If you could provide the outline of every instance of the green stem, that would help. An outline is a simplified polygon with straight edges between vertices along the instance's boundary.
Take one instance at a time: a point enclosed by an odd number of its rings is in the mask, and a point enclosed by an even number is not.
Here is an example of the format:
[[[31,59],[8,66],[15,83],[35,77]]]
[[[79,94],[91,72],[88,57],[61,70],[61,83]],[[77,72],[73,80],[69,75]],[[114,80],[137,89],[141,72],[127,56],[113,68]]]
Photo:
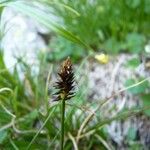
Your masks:
[[[63,148],[64,142],[64,123],[65,117],[64,119],[65,113],[65,101],[66,100],[62,99],[61,108],[61,150],[65,149]]]

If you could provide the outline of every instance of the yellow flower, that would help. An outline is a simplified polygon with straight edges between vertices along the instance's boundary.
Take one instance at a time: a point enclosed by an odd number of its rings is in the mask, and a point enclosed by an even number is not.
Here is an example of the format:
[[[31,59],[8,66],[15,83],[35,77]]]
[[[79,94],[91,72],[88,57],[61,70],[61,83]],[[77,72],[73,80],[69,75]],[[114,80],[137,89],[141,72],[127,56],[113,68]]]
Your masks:
[[[109,60],[109,56],[103,53],[95,55],[95,59],[99,61],[98,62],[102,63],[103,64],[107,64]]]

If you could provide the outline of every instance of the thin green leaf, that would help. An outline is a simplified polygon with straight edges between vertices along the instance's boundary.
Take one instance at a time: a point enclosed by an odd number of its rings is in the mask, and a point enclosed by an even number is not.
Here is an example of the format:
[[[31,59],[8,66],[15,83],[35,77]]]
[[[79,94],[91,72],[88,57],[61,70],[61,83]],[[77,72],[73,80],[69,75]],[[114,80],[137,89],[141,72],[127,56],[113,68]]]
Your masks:
[[[11,139],[10,138],[10,142],[12,146],[14,149],[15,150],[19,150],[19,149]]]
[[[9,88],[5,87],[0,89],[0,93],[7,91],[12,92],[14,92]]]
[[[27,150],[29,149],[39,134],[46,124],[55,110],[57,108],[55,107],[49,114],[48,116],[41,127],[35,135],[29,144],[27,148]]]
[[[56,2],[47,2],[48,4],[53,5],[57,5],[59,7],[63,7],[68,11],[74,14],[78,17],[80,16],[80,13],[71,7],[69,6],[59,2],[60,3]]]
[[[17,1],[18,2],[7,3],[5,4],[6,6],[11,7],[15,10],[20,12],[27,16],[31,17],[37,21],[42,24],[49,29],[52,30],[57,33],[71,41],[79,44],[90,49],[89,46],[82,41],[81,41],[79,37],[76,36],[72,33],[68,31],[63,27],[59,25],[55,22],[53,21],[55,20],[51,19],[51,15],[47,13],[42,10],[41,10],[37,7],[30,5],[28,3]]]
[[[139,108],[138,108],[126,111],[126,112],[119,113],[119,114],[111,118],[103,120],[104,121],[99,122],[90,129],[98,129],[103,126],[110,123],[115,120],[127,119],[125,118],[127,118],[135,115],[146,110],[149,110],[150,108],[150,106],[145,107]]]

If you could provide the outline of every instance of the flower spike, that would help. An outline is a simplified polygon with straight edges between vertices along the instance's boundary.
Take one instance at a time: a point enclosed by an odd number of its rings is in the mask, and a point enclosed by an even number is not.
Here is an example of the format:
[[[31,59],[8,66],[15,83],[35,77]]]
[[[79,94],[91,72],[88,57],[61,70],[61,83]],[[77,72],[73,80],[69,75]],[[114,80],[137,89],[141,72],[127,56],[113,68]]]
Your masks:
[[[61,99],[66,100],[71,99],[74,95],[73,88],[74,90],[74,75],[72,67],[72,64],[70,58],[68,57],[62,64],[60,70],[58,74],[59,78],[57,82],[56,83],[55,88],[59,90],[53,95],[56,95],[57,96],[55,100],[53,101],[63,100]]]

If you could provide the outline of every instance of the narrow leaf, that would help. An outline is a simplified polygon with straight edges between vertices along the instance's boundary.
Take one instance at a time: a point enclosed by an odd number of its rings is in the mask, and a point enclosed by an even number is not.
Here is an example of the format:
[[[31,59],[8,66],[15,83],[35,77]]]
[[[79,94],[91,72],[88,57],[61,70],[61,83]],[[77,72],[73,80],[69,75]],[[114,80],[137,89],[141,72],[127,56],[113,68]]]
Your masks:
[[[81,41],[79,37],[78,37],[72,33],[68,31],[63,27],[55,22],[54,23],[54,19],[52,19],[51,15],[45,12],[39,8],[34,6],[35,5],[29,5],[29,3],[25,3],[24,1],[19,1],[15,2],[7,3],[5,5],[9,7],[11,7],[15,10],[21,12],[21,13],[30,17],[31,17],[37,21],[42,24],[49,29],[52,30],[57,33],[71,41],[81,45],[88,48],[90,47],[82,41]]]

